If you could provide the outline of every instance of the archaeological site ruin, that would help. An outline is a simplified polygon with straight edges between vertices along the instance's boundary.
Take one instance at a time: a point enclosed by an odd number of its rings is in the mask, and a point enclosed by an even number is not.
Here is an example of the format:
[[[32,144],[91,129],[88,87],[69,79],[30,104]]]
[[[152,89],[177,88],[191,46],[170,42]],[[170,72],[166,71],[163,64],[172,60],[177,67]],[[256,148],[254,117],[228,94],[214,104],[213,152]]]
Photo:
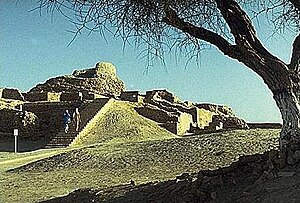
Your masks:
[[[21,137],[33,140],[44,139],[46,148],[61,147],[66,147],[72,144],[75,138],[81,135],[85,128],[90,125],[97,114],[101,114],[101,109],[110,105],[112,101],[116,100],[128,103],[134,106],[135,111],[140,115],[155,122],[161,127],[166,129],[172,133],[181,136],[186,136],[227,130],[240,129],[248,129],[249,125],[242,119],[235,116],[232,109],[226,106],[206,103],[195,103],[188,101],[182,101],[171,92],[165,89],[154,89],[142,93],[137,90],[126,90],[124,82],[117,77],[116,70],[113,64],[104,62],[98,62],[94,68],[80,70],[76,70],[70,75],[60,76],[49,79],[45,82],[37,85],[28,91],[23,93],[16,89],[10,88],[0,88],[0,133],[1,139],[8,139],[15,128],[19,129]],[[62,114],[66,109],[73,113],[75,108],[79,108],[82,119],[82,124],[78,133],[72,128],[68,134],[64,133],[63,128]]]

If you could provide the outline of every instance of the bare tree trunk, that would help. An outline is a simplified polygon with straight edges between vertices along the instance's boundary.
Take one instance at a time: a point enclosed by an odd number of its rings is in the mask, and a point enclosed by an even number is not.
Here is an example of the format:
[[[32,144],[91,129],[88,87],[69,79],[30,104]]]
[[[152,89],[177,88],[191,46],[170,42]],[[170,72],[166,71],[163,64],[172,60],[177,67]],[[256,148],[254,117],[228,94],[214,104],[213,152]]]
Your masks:
[[[299,103],[300,99],[299,97],[299,93],[291,91],[281,91],[283,92],[278,92],[274,94],[274,98],[279,109],[281,113],[283,121],[283,127],[281,131],[280,138],[280,149],[285,155],[286,160],[287,164],[292,165],[300,161],[300,107]]]

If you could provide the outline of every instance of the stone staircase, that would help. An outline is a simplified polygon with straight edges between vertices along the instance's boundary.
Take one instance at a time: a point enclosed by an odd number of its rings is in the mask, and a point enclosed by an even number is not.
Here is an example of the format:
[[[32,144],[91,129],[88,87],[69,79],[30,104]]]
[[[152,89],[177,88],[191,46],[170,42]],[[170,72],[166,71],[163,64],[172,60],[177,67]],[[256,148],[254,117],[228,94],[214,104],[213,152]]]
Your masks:
[[[81,116],[81,122],[79,131],[75,132],[75,125],[72,123],[70,123],[69,128],[69,132],[67,133],[64,132],[64,129],[61,129],[59,133],[52,137],[49,142],[45,147],[46,148],[55,148],[68,147],[72,142],[79,134],[89,123],[95,116],[105,105],[109,100],[109,98],[100,98],[84,104],[79,109]]]

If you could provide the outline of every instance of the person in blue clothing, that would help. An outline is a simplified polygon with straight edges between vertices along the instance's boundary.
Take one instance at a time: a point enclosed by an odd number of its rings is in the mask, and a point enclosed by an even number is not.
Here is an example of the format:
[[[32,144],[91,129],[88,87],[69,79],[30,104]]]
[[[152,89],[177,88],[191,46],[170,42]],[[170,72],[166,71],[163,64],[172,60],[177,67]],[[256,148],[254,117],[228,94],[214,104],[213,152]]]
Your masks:
[[[63,117],[64,129],[65,133],[68,133],[69,128],[69,124],[71,121],[71,116],[68,110],[65,110],[64,115],[63,113]]]

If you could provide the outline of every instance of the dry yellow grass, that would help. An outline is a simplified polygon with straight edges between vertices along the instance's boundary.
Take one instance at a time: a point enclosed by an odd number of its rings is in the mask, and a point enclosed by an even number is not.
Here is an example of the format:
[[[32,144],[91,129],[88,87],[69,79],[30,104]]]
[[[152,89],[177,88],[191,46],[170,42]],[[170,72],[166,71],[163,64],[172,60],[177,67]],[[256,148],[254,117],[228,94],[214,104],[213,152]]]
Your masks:
[[[93,122],[72,144],[72,146],[87,145],[98,143],[107,143],[130,142],[136,142],[150,140],[157,140],[168,139],[177,137],[177,136],[164,129],[159,127],[157,123],[150,120],[139,115],[134,109],[134,105],[128,102],[112,101],[112,104],[106,105],[100,114],[98,114]]]

